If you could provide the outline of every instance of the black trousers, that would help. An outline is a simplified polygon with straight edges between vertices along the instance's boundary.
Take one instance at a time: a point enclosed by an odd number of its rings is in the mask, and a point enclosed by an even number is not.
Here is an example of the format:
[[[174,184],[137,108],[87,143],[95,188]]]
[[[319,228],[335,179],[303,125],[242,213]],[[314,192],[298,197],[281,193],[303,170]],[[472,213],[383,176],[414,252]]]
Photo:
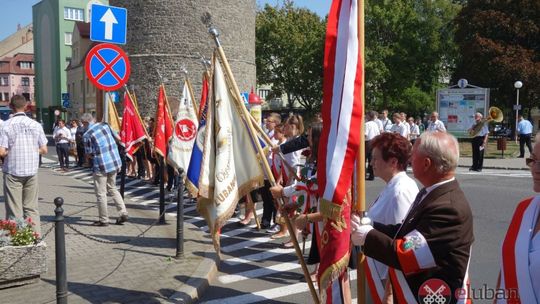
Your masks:
[[[77,145],[76,146],[78,159],[77,164],[80,167],[82,167],[84,163],[85,159],[85,151],[83,143],[77,143]]]
[[[368,176],[368,178],[374,178],[374,174],[372,164],[371,166],[372,152],[372,148],[370,142],[371,141],[365,141],[365,156],[367,163],[367,168],[366,172]]]
[[[265,186],[261,188],[260,187],[259,192],[263,201],[263,210],[262,221],[260,222],[270,225],[272,222],[272,220],[274,224],[276,220],[276,214],[277,210],[276,210],[273,198],[269,189],[270,189],[270,182],[267,180],[265,180],[264,185]]]
[[[521,134],[519,135],[520,153],[520,157],[524,157],[525,151],[525,144],[526,144],[530,153],[532,153],[531,136],[531,134]]]
[[[56,149],[60,165],[61,168],[68,168],[69,166],[69,143],[58,143],[60,144],[56,144]]]
[[[483,144],[484,138],[484,136],[478,136],[473,138],[472,143],[472,150],[473,156],[472,169],[475,170],[482,170],[483,166],[484,153],[484,149],[480,150],[480,148]]]

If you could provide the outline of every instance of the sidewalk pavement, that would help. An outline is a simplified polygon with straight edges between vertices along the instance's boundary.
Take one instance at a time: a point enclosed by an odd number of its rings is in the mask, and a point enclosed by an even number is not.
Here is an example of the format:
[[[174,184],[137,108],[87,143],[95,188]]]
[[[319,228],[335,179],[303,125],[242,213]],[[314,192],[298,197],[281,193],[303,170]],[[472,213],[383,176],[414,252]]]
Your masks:
[[[503,158],[484,158],[483,169],[492,169],[513,170],[529,170],[525,162],[525,158],[507,157]],[[469,168],[472,164],[472,157],[460,157],[459,163],[458,167],[464,167]],[[525,157],[529,157],[527,153]]]
[[[113,225],[117,216],[115,207],[109,204],[110,225],[106,227],[95,227],[90,224],[97,219],[97,204],[91,179],[84,181],[65,175],[50,168],[40,168],[39,173],[39,204],[43,234],[50,230],[46,237],[48,270],[38,283],[0,290],[1,303],[54,303],[56,299],[55,262],[54,207],[53,200],[60,195],[64,200],[64,215],[67,215],[66,222],[85,234],[106,241],[99,242],[92,240],[77,233],[67,225],[65,229],[69,303],[191,303],[197,298],[216,272],[216,256],[210,240],[195,226],[185,223],[184,228],[184,256],[178,260],[174,258],[176,251],[176,217],[167,216],[167,224],[153,226],[141,237],[137,237],[158,219],[158,212],[133,201],[126,197],[126,204],[129,214],[129,221],[123,225]],[[0,202],[0,217],[4,219],[5,213],[4,204]],[[132,238],[128,243],[105,243],[112,241],[120,241]]]

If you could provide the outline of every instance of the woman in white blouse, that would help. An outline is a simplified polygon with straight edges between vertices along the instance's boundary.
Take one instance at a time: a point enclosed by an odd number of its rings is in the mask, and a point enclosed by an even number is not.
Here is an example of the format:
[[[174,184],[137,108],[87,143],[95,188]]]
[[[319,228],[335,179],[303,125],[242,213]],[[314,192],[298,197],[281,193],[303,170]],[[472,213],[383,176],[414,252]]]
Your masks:
[[[505,289],[506,299],[497,299],[495,303],[540,303],[540,195],[536,195],[520,202],[512,218],[509,228],[502,245],[502,253],[501,270],[497,290]],[[533,179],[534,189],[535,193],[540,193],[540,134],[536,134],[535,145],[531,157],[526,159],[526,163],[530,168]]]
[[[369,208],[367,214],[372,221],[384,224],[400,224],[407,214],[410,207],[419,191],[416,182],[406,174],[406,170],[411,150],[411,145],[409,141],[398,133],[383,133],[374,138],[371,142],[372,150],[372,158],[371,163],[375,176],[380,178],[386,182],[386,186]],[[369,269],[366,272],[372,297],[380,299],[374,303],[381,302],[385,303],[385,298],[389,297],[391,288],[386,288],[386,283],[388,272],[387,266],[366,256],[366,265]]]

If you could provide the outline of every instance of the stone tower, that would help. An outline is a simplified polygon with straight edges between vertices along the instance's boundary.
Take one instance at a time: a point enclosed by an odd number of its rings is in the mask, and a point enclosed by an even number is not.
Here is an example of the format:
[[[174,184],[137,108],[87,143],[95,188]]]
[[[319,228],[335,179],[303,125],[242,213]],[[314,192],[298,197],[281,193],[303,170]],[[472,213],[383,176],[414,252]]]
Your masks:
[[[204,69],[200,61],[200,54],[210,59],[215,46],[214,41],[207,32],[207,27],[200,18],[206,14],[210,13],[212,25],[219,29],[221,42],[232,69],[240,91],[249,91],[256,83],[255,50],[255,28],[256,6],[255,0],[137,0],[110,0],[110,5],[128,8],[128,21],[127,44],[123,48],[128,53],[132,68],[129,84],[136,93],[142,115],[154,115],[159,82],[158,69],[164,80],[172,111],[175,111],[181,91],[180,87],[184,77],[181,68],[185,67],[194,86],[196,100],[199,100],[202,75]]]

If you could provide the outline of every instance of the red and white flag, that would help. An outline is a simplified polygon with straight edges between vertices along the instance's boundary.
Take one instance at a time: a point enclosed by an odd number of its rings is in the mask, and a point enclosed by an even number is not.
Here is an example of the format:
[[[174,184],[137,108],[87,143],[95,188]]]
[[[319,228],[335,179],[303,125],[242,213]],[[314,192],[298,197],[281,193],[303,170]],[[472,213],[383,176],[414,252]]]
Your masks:
[[[328,20],[325,46],[322,113],[323,125],[318,157],[318,177],[320,200],[320,208],[326,220],[321,245],[321,258],[319,274],[321,301],[328,303],[340,303],[343,299],[336,288],[340,287],[349,259],[351,202],[349,193],[357,154],[360,144],[360,128],[362,123],[363,107],[362,95],[363,75],[362,56],[360,48],[359,29],[364,24],[359,24],[359,0],[333,0]]]
[[[156,124],[154,130],[154,151],[159,155],[165,158],[167,157],[167,150],[168,145],[173,133],[173,123],[168,102],[165,95],[165,90],[163,85],[160,85],[159,89],[158,98],[158,103],[156,113],[156,118],[155,120]]]
[[[124,110],[122,119],[122,123],[120,135],[121,141],[125,147],[126,155],[131,161],[133,159],[133,155],[142,144],[143,140],[147,138],[146,130],[141,120],[140,115],[138,111],[130,97],[130,95],[126,92],[124,95]]]

